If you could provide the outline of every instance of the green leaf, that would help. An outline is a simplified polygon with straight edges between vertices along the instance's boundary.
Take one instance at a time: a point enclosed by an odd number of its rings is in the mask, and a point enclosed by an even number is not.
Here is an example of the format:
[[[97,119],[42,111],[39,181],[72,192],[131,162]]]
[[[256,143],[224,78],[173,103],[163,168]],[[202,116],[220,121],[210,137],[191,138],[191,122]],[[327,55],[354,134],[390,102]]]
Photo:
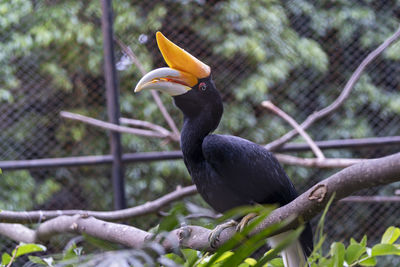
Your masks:
[[[348,247],[345,254],[345,259],[348,264],[351,264],[359,259],[363,253],[367,252],[366,251],[365,247],[364,247],[357,243],[351,243]]]
[[[374,257],[368,257],[366,258],[365,258],[359,262],[359,265],[364,266],[375,266],[376,264],[376,258]]]
[[[393,244],[400,236],[400,228],[394,227],[395,226],[390,226],[385,232],[383,236],[382,237],[381,243],[386,244]]]
[[[272,249],[266,253],[263,257],[259,259],[255,267],[260,267],[267,262],[273,258],[277,256],[277,254],[285,248],[296,240],[298,239],[304,229],[304,225],[295,230],[288,233],[285,237],[281,242],[281,243],[277,245],[274,249]]]
[[[378,244],[373,247],[371,252],[371,256],[375,256],[390,255],[400,255],[400,249],[395,246],[396,245],[390,244]]]
[[[258,216],[250,221],[246,226],[241,232],[236,232],[227,242],[223,244],[211,258],[205,266],[208,267],[212,266],[216,259],[225,252],[241,245],[240,248],[235,251],[235,255],[226,262],[227,266],[235,266],[240,263],[253,252],[265,242],[265,238],[273,233],[279,229],[287,223],[283,222],[278,224],[272,225],[263,230],[249,239],[246,239],[251,230],[255,228],[262,221],[268,216],[272,209],[271,206],[263,207],[264,206],[259,206]],[[239,207],[238,212],[242,212],[241,208],[243,207]],[[248,207],[244,207],[247,211],[248,211]]]
[[[367,237],[365,234],[360,242],[360,245],[364,247],[366,247],[367,243]]]
[[[187,266],[193,266],[194,264],[198,259],[198,252],[196,250],[190,249],[181,249],[181,251],[185,258],[187,263]]]
[[[20,256],[31,253],[42,251],[46,251],[46,247],[42,245],[34,244],[26,244],[22,243],[14,249],[11,254],[12,255],[14,255],[15,253],[14,259],[18,258]],[[12,257],[7,253],[3,253],[2,258],[2,265],[6,265],[10,263]]]
[[[158,229],[159,232],[166,231],[170,231],[179,226],[180,222],[179,217],[186,212],[186,209],[183,203],[176,203],[170,211],[168,216],[164,217],[162,221],[160,223]]]
[[[75,243],[70,246],[69,247],[63,254],[63,260],[68,260],[76,258],[77,256],[74,250],[78,247],[76,245]]]
[[[246,258],[244,262],[248,264],[249,266],[253,266],[256,265],[257,261],[253,258]]]
[[[185,263],[184,259],[183,259],[179,256],[178,255],[173,253],[168,253],[170,254],[166,254],[165,257],[172,260],[176,263],[182,265]],[[193,266],[191,265],[184,265],[187,266]]]
[[[276,267],[284,267],[283,259],[281,258],[275,258],[268,262],[269,265],[267,266]]]
[[[15,258],[16,258],[23,255],[36,252],[46,251],[46,247],[42,245],[36,244],[22,244],[21,246],[20,244],[17,250]],[[13,255],[15,250],[15,248],[12,253]]]
[[[39,257],[35,256],[28,256],[29,259],[32,263],[39,264],[46,266],[48,266],[48,264]]]
[[[333,201],[336,193],[334,192],[326,205],[324,210],[319,220],[315,233],[316,233],[315,238],[319,238],[317,239],[320,240],[324,238],[323,229],[325,218],[329,208]],[[315,241],[317,240],[314,240],[314,243],[320,243]],[[322,251],[319,252],[322,253]]]
[[[334,242],[331,246],[330,254],[331,254],[333,261],[331,266],[338,267],[344,266],[343,265],[345,254],[345,247],[343,243],[339,242]]]
[[[87,234],[83,233],[82,235],[87,242],[98,248],[106,250],[116,250],[118,249],[118,245],[115,244],[102,239],[96,238]]]
[[[2,256],[2,265],[6,265],[10,263],[9,262],[11,261],[11,256],[7,253],[3,253]]]
[[[228,259],[229,258],[233,255],[235,254],[231,251],[227,251],[225,252],[215,260],[215,263],[221,262]]]
[[[246,214],[254,213],[258,214],[263,213],[267,213],[269,214],[272,210],[276,208],[278,206],[272,205],[256,205],[252,206],[242,206],[233,208],[226,212],[219,218],[218,219],[219,222],[223,222],[229,219],[233,219],[242,217],[248,215]]]

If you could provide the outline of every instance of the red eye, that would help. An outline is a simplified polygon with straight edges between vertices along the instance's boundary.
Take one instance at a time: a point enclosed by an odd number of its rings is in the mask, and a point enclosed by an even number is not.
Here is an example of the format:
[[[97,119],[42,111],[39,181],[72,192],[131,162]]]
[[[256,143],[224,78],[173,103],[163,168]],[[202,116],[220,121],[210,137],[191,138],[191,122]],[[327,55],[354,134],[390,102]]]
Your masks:
[[[200,90],[205,91],[207,88],[207,86],[205,82],[201,82],[198,87],[199,89]]]

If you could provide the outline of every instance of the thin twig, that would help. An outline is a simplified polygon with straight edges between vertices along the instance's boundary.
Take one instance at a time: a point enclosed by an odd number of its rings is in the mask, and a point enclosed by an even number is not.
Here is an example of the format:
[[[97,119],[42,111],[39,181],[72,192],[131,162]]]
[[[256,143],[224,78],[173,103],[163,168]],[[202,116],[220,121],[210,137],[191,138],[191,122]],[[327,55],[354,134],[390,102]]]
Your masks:
[[[14,250],[12,254],[12,256],[9,263],[8,263],[7,267],[10,267],[14,261],[17,254],[18,248],[19,250],[19,245],[17,245]]]
[[[126,55],[127,55],[139,70],[143,76],[144,75],[147,73],[147,72],[144,67],[136,56],[133,52],[131,48],[123,43],[122,41],[115,37],[114,38],[115,40],[125,54]]]
[[[182,198],[196,194],[197,190],[195,186],[191,185],[183,188],[178,188],[174,191],[154,200],[138,206],[120,210],[112,211],[100,211],[78,210],[53,210],[45,211],[41,210],[37,211],[25,211],[21,212],[2,210],[0,213],[0,222],[15,223],[32,223],[41,222],[63,215],[71,216],[76,215],[92,216],[96,218],[112,221],[122,220],[154,213],[173,202],[182,199]]]
[[[303,137],[310,147],[311,149],[317,157],[317,158],[321,160],[325,159],[325,157],[321,150],[319,148],[311,138],[300,126],[295,120],[282,110],[280,109],[271,102],[269,101],[262,101],[262,106],[268,109],[288,122],[295,130],[299,132],[299,134]]]
[[[360,64],[352,75],[339,96],[333,103],[326,107],[321,110],[317,111],[312,114],[300,125],[302,129],[306,129],[316,121],[322,118],[331,114],[342,105],[349,96],[351,91],[356,83],[359,79],[362,73],[369,64],[378,56],[389,46],[400,38],[400,28],[399,27],[395,33],[387,39],[377,48],[370,53]],[[284,135],[278,139],[270,143],[265,146],[268,150],[274,151],[275,150],[290,140],[298,134],[297,130],[294,129]]]
[[[180,137],[180,133],[174,121],[170,115],[169,114],[162,102],[160,97],[157,91],[153,90],[150,90],[153,98],[155,101],[165,119],[175,135],[178,139],[178,141]]]
[[[400,196],[350,196],[338,201],[341,203],[360,203],[364,204],[379,203],[400,203]]]
[[[133,119],[127,118],[122,118],[124,117],[120,118],[120,123],[123,124],[130,125],[138,127],[148,128],[155,131],[159,132],[165,135],[171,135],[171,132],[164,128],[164,127],[151,123],[151,122]]]
[[[277,158],[280,163],[285,164],[299,166],[307,167],[324,168],[341,168],[348,167],[355,164],[363,161],[367,161],[369,159],[337,158],[326,158],[321,160],[316,158],[302,158],[284,154],[274,153],[275,157]]]
[[[174,121],[168,112],[163,104],[157,91],[151,89],[151,93],[153,98],[162,114],[169,126],[172,130],[175,136],[176,137],[174,138],[179,140],[180,133]],[[114,39],[123,51],[132,61],[137,67],[143,76],[147,73],[147,72],[144,67],[134,53],[130,47],[126,45],[120,40],[116,38]]]
[[[60,116],[66,118],[83,122],[84,123],[99,127],[101,128],[119,132],[132,134],[144,136],[162,138],[167,138],[171,136],[169,136],[156,131],[133,128],[118,125],[103,121],[82,115],[74,113],[64,111],[60,111]]]

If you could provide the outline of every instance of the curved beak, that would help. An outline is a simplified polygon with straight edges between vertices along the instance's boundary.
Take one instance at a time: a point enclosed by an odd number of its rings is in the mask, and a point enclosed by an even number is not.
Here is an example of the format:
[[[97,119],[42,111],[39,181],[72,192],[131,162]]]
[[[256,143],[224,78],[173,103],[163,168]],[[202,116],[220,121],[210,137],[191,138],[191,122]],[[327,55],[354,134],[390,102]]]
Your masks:
[[[157,32],[156,37],[158,46],[162,54],[164,59],[170,68],[162,68],[156,69],[148,73],[143,77],[141,79],[136,86],[135,92],[138,92],[142,90],[153,89],[161,91],[169,94],[172,96],[180,95],[185,93],[198,83],[198,79],[205,78],[210,75],[210,67],[199,60],[190,54],[167,39],[161,32]]]

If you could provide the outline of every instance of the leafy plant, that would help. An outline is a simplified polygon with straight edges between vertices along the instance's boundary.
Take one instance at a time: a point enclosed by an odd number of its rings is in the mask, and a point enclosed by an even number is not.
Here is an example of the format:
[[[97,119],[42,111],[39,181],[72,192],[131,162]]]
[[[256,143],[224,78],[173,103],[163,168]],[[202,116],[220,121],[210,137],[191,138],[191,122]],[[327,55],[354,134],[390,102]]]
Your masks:
[[[17,245],[13,251],[9,254],[6,252],[2,254],[1,264],[0,266],[3,267],[7,266],[7,267],[11,266],[14,261],[18,258],[23,255],[29,254],[37,252],[41,252],[46,251],[46,247],[42,245],[36,244],[28,244],[22,243],[18,245]]]

